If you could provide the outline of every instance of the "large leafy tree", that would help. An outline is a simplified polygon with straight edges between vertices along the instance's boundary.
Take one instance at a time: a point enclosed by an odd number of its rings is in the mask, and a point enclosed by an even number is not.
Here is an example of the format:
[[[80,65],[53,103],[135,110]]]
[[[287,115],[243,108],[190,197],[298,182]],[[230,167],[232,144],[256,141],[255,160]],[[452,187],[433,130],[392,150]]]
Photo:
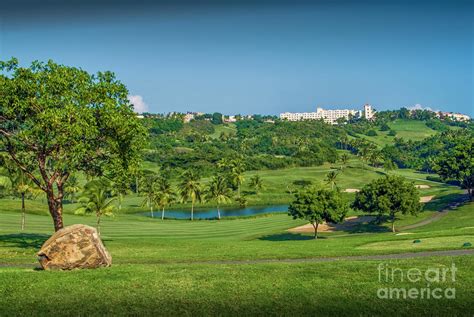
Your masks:
[[[294,200],[290,205],[288,209],[289,215],[296,219],[303,219],[311,223],[314,229],[314,238],[317,239],[318,235],[318,228],[320,223],[327,222],[337,223],[343,221],[348,210],[347,203],[342,199],[341,194],[337,191],[319,188],[313,186],[297,192]]]
[[[461,184],[461,186],[467,189],[470,199],[473,200],[474,174],[474,138],[471,136],[464,136],[456,140],[456,145],[442,152],[434,164],[434,170],[444,179],[453,179],[458,180]]]
[[[140,152],[146,132],[137,118],[127,97],[128,92],[125,86],[110,72],[100,72],[96,75],[92,75],[81,69],[57,64],[52,61],[45,63],[36,61],[26,68],[19,66],[16,58],[0,64],[0,148],[8,153],[15,163],[32,182],[46,194],[49,209],[56,231],[63,227],[63,201],[66,183],[71,174],[80,171],[92,176],[105,175],[111,178],[129,173],[131,167],[136,166],[141,156]]]
[[[406,181],[403,177],[388,175],[384,177],[373,181],[362,188],[360,192],[356,193],[355,200],[352,205],[354,209],[369,213],[377,213],[380,218],[384,215],[388,215],[392,223],[392,231],[395,232],[395,226],[396,214],[406,214],[417,215],[422,209],[419,193],[413,182]]]

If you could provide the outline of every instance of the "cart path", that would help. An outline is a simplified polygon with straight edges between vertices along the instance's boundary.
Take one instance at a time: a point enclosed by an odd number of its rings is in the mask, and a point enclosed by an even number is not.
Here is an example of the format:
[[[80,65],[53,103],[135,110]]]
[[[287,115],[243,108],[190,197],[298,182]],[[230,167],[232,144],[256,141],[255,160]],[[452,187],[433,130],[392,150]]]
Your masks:
[[[397,231],[409,230],[412,229],[427,225],[440,219],[445,216],[448,212],[453,211],[462,205],[470,200],[468,195],[464,195],[459,199],[448,204],[445,208],[438,212],[434,214],[430,217],[417,223],[410,225],[400,227]]]
[[[266,259],[244,260],[226,260],[204,261],[197,261],[193,262],[185,261],[170,262],[160,261],[150,264],[161,265],[247,265],[252,264],[297,263],[312,263],[325,262],[348,261],[368,261],[389,260],[406,259],[430,257],[455,256],[463,256],[474,255],[474,248],[467,249],[448,250],[440,251],[432,251],[412,252],[388,254],[372,255],[341,256],[335,257],[296,258],[278,259]],[[39,265],[29,264],[0,263],[0,268],[25,268],[32,269],[39,268]]]

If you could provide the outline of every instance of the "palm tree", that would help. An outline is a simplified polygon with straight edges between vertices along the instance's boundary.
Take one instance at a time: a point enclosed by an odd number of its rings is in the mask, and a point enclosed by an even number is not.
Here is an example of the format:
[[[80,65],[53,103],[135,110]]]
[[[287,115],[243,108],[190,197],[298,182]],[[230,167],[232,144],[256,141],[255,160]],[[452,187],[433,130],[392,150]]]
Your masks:
[[[230,176],[232,180],[232,181],[237,187],[238,193],[238,197],[241,197],[241,186],[245,180],[245,178],[243,174],[243,170],[241,168],[237,167],[236,167],[232,169],[232,172]]]
[[[154,209],[153,211],[155,196],[157,191],[156,190],[157,178],[156,174],[150,171],[143,177],[141,187],[141,191],[144,197],[145,197],[141,204],[142,206],[146,206],[150,207],[151,217],[154,218]]]
[[[95,213],[97,220],[96,224],[98,233],[100,236],[100,222],[102,216],[112,216],[115,209],[115,205],[113,203],[117,200],[117,196],[113,196],[113,192],[108,181],[102,180],[94,180],[88,183],[87,183],[81,196],[79,200],[82,206],[80,208],[76,209],[75,214],[84,214]]]
[[[180,191],[180,195],[183,202],[190,200],[192,205],[191,208],[191,220],[193,220],[194,208],[195,203],[202,201],[202,189],[201,185],[199,181],[199,176],[191,170],[189,170],[182,174],[180,185],[179,183]]]
[[[382,158],[380,151],[374,149],[369,152],[368,159],[373,167],[377,167],[377,166],[379,162]]]
[[[331,185],[331,189],[334,189],[334,187],[336,184],[336,179],[338,175],[338,173],[334,171],[330,171],[326,176],[325,180],[327,184],[329,184]]]
[[[211,180],[207,188],[206,193],[206,197],[210,200],[216,201],[217,207],[218,219],[221,220],[220,209],[220,204],[230,201],[231,197],[231,190],[228,186],[226,179],[221,175],[215,175]]]
[[[23,231],[25,227],[26,219],[26,210],[25,201],[27,194],[31,193],[33,186],[31,186],[31,180],[25,176],[24,172],[19,169],[11,168],[9,171],[9,176],[12,187],[13,193],[15,196],[19,196],[21,199],[21,230]]]
[[[349,159],[349,155],[347,153],[343,153],[340,159],[342,164],[341,169],[342,170],[344,170],[348,163]]]
[[[154,203],[161,208],[162,212],[162,214],[161,219],[164,220],[165,208],[175,201],[176,197],[176,195],[170,183],[168,178],[164,177],[159,177],[158,180],[157,187],[158,191],[157,195],[155,195],[154,199]]]
[[[397,168],[397,165],[390,159],[385,159],[383,167],[385,171],[386,174],[388,174],[388,172],[393,170]]]
[[[250,186],[254,189],[256,194],[258,195],[259,192],[262,188],[263,190],[263,181],[261,177],[257,174],[251,178],[250,181]]]

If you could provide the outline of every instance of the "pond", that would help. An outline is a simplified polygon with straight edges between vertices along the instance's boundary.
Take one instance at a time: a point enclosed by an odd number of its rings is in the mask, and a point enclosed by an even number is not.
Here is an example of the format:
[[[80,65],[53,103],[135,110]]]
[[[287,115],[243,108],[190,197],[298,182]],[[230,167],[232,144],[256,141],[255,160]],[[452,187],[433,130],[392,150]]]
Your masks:
[[[230,217],[249,216],[262,214],[269,213],[279,212],[286,213],[289,205],[267,205],[265,206],[242,207],[224,208],[220,209],[221,218]],[[194,219],[217,219],[217,208],[195,208],[194,213]],[[165,210],[165,218],[184,219],[190,219],[191,213],[190,208],[185,209]],[[161,211],[154,211],[154,218],[161,218]],[[141,214],[148,217],[151,217],[151,212],[141,213]]]

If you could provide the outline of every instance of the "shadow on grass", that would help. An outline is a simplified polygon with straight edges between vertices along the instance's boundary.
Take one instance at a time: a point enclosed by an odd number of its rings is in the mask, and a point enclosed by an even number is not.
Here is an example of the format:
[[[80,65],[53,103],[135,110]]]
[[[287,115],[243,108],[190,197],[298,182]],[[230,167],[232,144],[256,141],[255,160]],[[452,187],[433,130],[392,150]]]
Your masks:
[[[351,234],[362,233],[374,233],[389,232],[392,230],[383,224],[376,221],[372,221],[367,223],[362,223],[352,226],[348,228],[342,228],[336,231],[339,231]]]
[[[424,210],[433,211],[441,211],[447,208],[449,208],[465,202],[469,200],[469,196],[465,194],[459,193],[451,193],[440,197],[435,197],[435,199],[431,201],[424,204]]]
[[[45,234],[37,234],[22,233],[18,234],[14,234],[0,235],[0,247],[4,247],[8,246],[9,247],[30,248],[39,249],[50,236]]]
[[[281,234],[276,234],[263,236],[259,238],[259,240],[272,241],[284,241],[305,240],[315,240],[313,235],[304,234],[298,233],[279,233]],[[326,237],[323,237],[319,236],[318,239],[326,239]]]

